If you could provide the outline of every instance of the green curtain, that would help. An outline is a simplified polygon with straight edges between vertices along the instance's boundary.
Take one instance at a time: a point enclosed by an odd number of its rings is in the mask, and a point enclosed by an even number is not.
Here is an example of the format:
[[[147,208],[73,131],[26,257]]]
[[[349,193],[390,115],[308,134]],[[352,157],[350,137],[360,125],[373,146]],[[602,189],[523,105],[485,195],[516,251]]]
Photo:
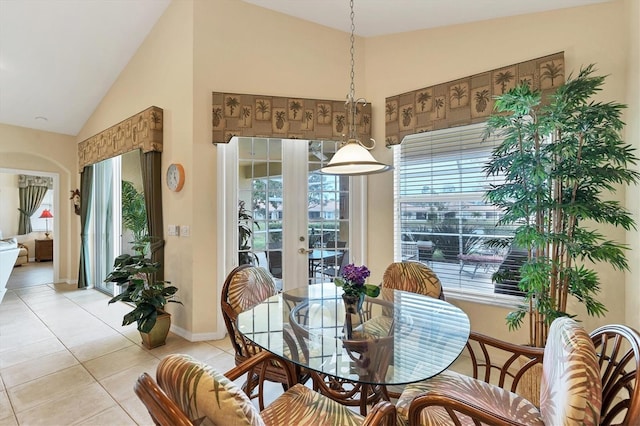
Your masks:
[[[39,207],[48,190],[47,186],[27,186],[19,188],[19,192],[20,208],[18,209],[20,213],[19,218],[19,225],[18,234],[23,235],[32,232],[32,228],[30,219]]]
[[[93,189],[93,165],[89,165],[84,167],[81,173],[81,187],[80,210],[81,232],[81,240],[79,266],[78,284],[78,288],[85,288],[89,286],[89,270],[90,266],[89,251],[89,235],[88,235],[90,219],[89,200],[90,202]]]
[[[162,192],[162,188],[160,184],[162,182],[161,167],[161,152],[152,151],[141,155],[141,166],[143,185],[145,197],[145,206],[147,214],[147,222],[149,235],[151,238],[150,251],[151,259],[155,262],[159,262],[161,266],[156,275],[156,279],[160,280],[164,280],[164,248],[165,242],[163,238]]]

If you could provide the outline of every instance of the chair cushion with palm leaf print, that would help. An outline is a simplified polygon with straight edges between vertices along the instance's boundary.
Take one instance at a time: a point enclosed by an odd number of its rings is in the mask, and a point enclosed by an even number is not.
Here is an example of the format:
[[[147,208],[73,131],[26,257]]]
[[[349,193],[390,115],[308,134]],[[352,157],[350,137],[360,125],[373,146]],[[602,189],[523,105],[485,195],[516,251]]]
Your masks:
[[[386,269],[383,275],[382,287],[400,290],[425,295],[444,300],[444,294],[440,280],[431,268],[420,262],[405,261],[391,263]],[[391,323],[390,317],[394,315],[389,309],[382,307],[382,316],[375,316],[371,318],[367,318],[363,324],[354,329],[355,335],[368,335],[376,337],[383,337],[389,335]]]
[[[228,292],[228,301],[234,311],[238,314],[254,307],[268,298],[278,293],[277,292],[274,279],[267,270],[261,267],[248,267],[237,271],[232,277]]]
[[[539,409],[532,403],[520,396],[503,388],[448,370],[446,370],[438,375],[426,381],[407,385],[396,404],[398,415],[398,423],[402,425],[408,425],[409,407],[414,398],[425,393],[437,393],[468,401],[470,395],[475,407],[492,412],[496,416],[502,419],[512,419],[517,418],[522,425],[544,425]],[[452,420],[443,407],[430,407],[421,411],[420,424],[431,425],[447,425],[452,424]],[[459,414],[459,419],[462,425],[475,425],[471,417]]]
[[[191,356],[180,354],[175,354],[166,356],[159,364],[157,370],[157,382],[165,392],[189,418],[195,425],[264,425],[260,414],[240,387],[212,368],[195,360]]]
[[[262,418],[266,425],[302,425],[315,424],[349,426],[363,425],[364,418],[347,407],[324,396],[300,384],[296,384],[278,398],[260,413]]]
[[[588,334],[576,321],[567,317],[557,318],[552,324],[544,353],[543,372],[541,384],[540,407],[545,424],[551,425],[571,422],[577,425],[598,425],[602,400],[602,388],[599,362],[593,342]]]
[[[165,357],[157,367],[157,382],[166,394],[191,421],[195,425],[308,425],[331,425],[352,426],[361,425],[365,422],[365,418],[342,405],[300,384],[294,385],[276,399],[260,413],[242,390],[233,382],[213,368],[184,354],[172,354]]]
[[[409,262],[394,262],[387,267],[383,275],[382,287],[389,288],[411,292],[419,294],[426,295],[444,300],[444,295],[441,282],[433,270],[423,263],[407,261]]]
[[[451,424],[451,418],[442,406],[428,404],[429,395],[444,396],[450,401],[448,408],[455,410],[469,408],[490,416],[497,422],[527,425],[598,425],[602,394],[599,366],[594,345],[585,330],[573,319],[562,317],[552,323],[544,353],[541,389],[541,405],[539,410],[530,402],[518,395],[495,385],[450,371],[446,371],[426,381],[407,385],[397,404],[399,421],[404,424],[408,423],[411,411],[419,407],[420,424]],[[461,424],[473,424],[474,419],[457,412],[458,418]]]

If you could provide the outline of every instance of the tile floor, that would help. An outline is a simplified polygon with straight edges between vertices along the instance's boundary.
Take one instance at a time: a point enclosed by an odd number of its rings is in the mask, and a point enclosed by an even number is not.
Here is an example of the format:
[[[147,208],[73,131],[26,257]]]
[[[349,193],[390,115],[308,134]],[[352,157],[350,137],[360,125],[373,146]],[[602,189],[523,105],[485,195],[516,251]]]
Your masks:
[[[107,305],[108,296],[94,290],[77,290],[74,285],[48,284],[8,290],[0,306],[0,425],[153,425],[146,410],[133,391],[134,381],[143,372],[154,373],[160,359],[168,353],[187,353],[215,367],[220,371],[226,371],[234,366],[233,352],[228,339],[203,342],[189,342],[171,333],[165,346],[149,350],[141,346],[140,337],[134,326],[121,327],[121,317],[129,308],[123,304]]]
[[[153,375],[161,358],[170,353],[187,353],[225,373],[234,366],[233,350],[228,339],[202,342],[190,342],[170,332],[165,346],[149,350],[141,346],[139,334],[134,325],[121,327],[122,316],[131,309],[123,303],[108,305],[108,296],[95,290],[78,290],[75,285],[59,284],[32,284],[26,274],[21,284],[12,276],[13,281],[0,305],[0,425],[86,425],[97,426],[154,425],[145,408],[133,391],[133,386],[138,376],[145,371]],[[269,382],[265,402],[268,403],[282,392],[281,386]],[[467,363],[457,361],[453,369],[457,371],[468,370]],[[241,377],[236,381],[240,384],[245,380]]]

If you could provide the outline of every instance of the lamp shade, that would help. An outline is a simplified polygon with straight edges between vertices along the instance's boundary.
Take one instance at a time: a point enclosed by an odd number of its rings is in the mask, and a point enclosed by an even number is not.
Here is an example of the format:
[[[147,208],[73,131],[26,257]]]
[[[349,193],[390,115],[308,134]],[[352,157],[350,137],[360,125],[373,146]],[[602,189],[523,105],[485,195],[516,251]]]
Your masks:
[[[351,139],[342,147],[338,150],[326,166],[320,169],[320,172],[327,174],[344,175],[359,175],[379,173],[392,169],[392,167],[383,163],[376,161],[372,154],[355,139]]]
[[[51,210],[45,209],[44,209],[39,217],[40,218],[45,218],[45,219],[49,218],[53,218],[53,216],[50,211]]]

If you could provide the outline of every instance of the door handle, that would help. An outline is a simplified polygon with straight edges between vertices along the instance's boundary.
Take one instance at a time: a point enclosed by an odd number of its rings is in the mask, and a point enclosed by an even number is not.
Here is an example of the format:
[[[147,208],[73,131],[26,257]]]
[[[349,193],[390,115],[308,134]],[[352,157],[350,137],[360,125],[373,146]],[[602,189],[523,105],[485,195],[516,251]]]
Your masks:
[[[305,254],[305,255],[309,254],[314,250],[302,248],[299,248],[298,251],[301,254]]]

